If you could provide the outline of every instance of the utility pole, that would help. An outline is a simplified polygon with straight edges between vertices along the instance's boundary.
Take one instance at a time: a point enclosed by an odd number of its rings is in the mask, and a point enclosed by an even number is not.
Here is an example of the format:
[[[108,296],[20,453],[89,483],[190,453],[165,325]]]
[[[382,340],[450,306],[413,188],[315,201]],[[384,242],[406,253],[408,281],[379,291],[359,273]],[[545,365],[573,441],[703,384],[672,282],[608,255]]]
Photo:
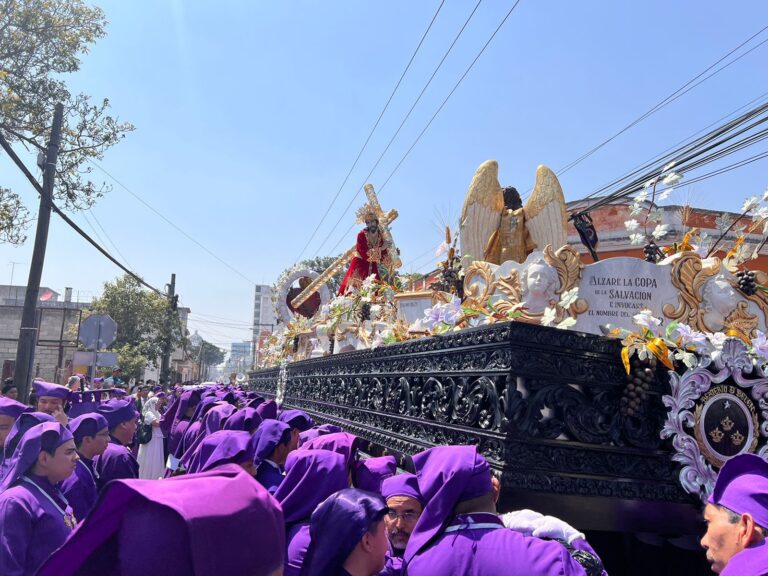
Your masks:
[[[36,311],[42,271],[44,264],[52,205],[52,199],[63,117],[63,104],[58,103],[55,108],[51,133],[45,157],[43,180],[43,191],[41,195],[33,253],[27,285],[15,365],[14,382],[18,389],[20,401],[26,402],[28,398],[38,332],[36,321]]]
[[[169,305],[165,323],[166,331],[166,336],[161,364],[160,378],[165,380],[168,385],[173,384],[169,381],[170,375],[171,337],[172,319],[172,314],[177,314],[177,310],[175,288],[176,276],[174,272],[171,276],[171,281],[168,287],[168,291]]]

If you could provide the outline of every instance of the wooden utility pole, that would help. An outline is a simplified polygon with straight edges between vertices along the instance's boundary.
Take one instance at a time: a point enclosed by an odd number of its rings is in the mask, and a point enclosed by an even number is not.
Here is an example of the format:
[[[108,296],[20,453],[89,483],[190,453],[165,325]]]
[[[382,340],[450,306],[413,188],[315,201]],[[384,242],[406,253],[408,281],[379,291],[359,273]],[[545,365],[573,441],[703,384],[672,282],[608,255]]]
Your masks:
[[[177,314],[176,300],[175,295],[175,287],[176,277],[174,272],[171,276],[171,281],[168,287],[169,306],[165,324],[166,336],[161,364],[160,378],[165,380],[168,385],[173,384],[169,381],[170,375],[171,338],[172,322],[172,314]]]
[[[55,108],[51,133],[45,157],[45,165],[43,177],[43,185],[37,222],[36,233],[30,270],[27,284],[15,365],[14,382],[18,389],[20,400],[25,402],[28,400],[38,332],[36,321],[36,313],[41,277],[46,251],[57,161],[63,118],[63,104],[59,103]]]

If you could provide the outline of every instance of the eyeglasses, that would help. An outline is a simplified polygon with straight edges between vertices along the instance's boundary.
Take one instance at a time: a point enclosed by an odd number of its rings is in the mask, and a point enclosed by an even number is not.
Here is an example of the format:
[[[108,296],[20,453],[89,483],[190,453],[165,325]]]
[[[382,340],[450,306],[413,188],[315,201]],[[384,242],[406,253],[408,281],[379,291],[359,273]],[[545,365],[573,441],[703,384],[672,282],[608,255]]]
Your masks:
[[[401,514],[395,511],[390,509],[387,513],[387,518],[391,521],[397,521],[399,518],[406,522],[411,522],[415,520],[420,516],[420,512],[412,511],[407,511]]]

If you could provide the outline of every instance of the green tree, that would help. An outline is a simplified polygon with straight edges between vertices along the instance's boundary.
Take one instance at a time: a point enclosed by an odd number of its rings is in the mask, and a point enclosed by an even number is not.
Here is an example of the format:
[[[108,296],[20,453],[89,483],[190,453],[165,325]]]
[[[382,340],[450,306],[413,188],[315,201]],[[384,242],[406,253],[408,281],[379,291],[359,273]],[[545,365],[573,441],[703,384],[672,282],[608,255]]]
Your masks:
[[[110,350],[117,352],[124,378],[140,377],[142,371],[146,365],[156,365],[167,342],[172,350],[183,343],[182,327],[178,314],[171,309],[168,299],[158,294],[143,289],[134,278],[125,275],[115,281],[105,283],[102,296],[94,301],[87,312],[91,313],[108,314],[114,319],[117,325],[117,337]]]
[[[299,264],[300,266],[304,266],[321,275],[340,255],[337,256],[326,256],[303,260]],[[337,294],[347,267],[347,265],[328,280],[327,285],[332,295]]]
[[[90,6],[82,0],[0,0],[0,129],[11,145],[19,145],[34,153],[44,149],[49,134],[55,103],[62,102],[65,109],[54,198],[70,209],[87,209],[110,188],[105,183],[94,181],[89,160],[101,159],[105,151],[132,130],[133,126],[110,115],[108,98],[95,103],[87,94],[71,94],[63,76],[78,71],[81,58],[94,42],[105,35],[106,20],[101,9]],[[24,230],[29,221],[28,212],[15,191],[0,187],[0,241],[18,244],[25,240]]]
[[[193,345],[189,347],[189,355],[193,360],[198,361],[207,366],[214,366],[222,363],[225,358],[225,351],[222,349],[204,340],[197,346]]]

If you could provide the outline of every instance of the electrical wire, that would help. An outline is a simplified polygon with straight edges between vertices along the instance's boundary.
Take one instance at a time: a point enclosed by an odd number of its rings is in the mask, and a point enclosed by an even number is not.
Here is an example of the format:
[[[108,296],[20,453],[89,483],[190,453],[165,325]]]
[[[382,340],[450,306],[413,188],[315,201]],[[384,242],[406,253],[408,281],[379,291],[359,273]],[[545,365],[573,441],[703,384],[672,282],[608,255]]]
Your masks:
[[[412,54],[407,64],[378,117],[345,177],[341,185],[334,196],[331,202],[295,261],[298,262],[316,235],[322,224],[325,220],[358,163],[361,157],[392,100],[421,47],[426,37],[433,25],[446,0],[442,0],[432,18],[427,28],[423,34],[416,48]]]
[[[401,122],[399,126],[388,142],[386,146],[365,178],[363,183],[359,188],[337,221],[323,240],[315,253],[315,257],[319,254],[325,244],[333,234],[344,217],[376,169],[416,107],[438,72],[460,38],[474,15],[481,4],[482,0],[478,0],[473,9],[454,38],[452,42],[433,71],[430,77],[424,86]]]
[[[419,134],[379,189],[379,193],[383,190],[394,175],[421,139],[445,105],[468,74],[491,42],[519,4],[521,0],[516,0],[511,8],[504,17],[478,53],[432,116],[429,121]],[[354,222],[345,232],[339,240],[329,252],[333,253],[339,245],[354,227]],[[360,189],[347,206],[341,218],[337,221],[336,226],[348,211],[360,191]]]

